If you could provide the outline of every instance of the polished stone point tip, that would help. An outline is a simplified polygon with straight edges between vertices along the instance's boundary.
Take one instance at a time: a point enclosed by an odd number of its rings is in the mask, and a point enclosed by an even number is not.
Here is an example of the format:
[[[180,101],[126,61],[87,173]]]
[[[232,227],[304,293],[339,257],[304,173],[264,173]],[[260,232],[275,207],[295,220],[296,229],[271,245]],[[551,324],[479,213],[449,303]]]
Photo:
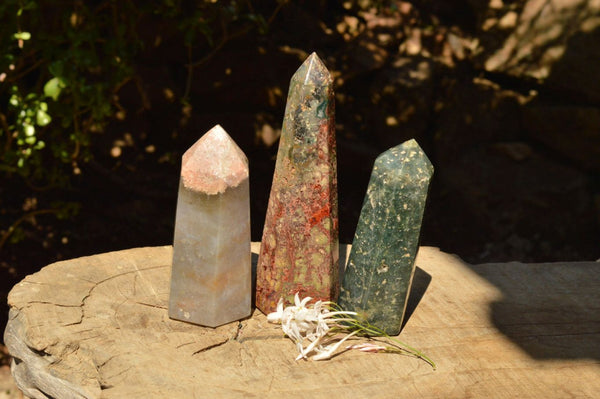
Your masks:
[[[185,152],[182,158],[181,180],[185,188],[195,191],[211,195],[222,193],[229,188],[236,187],[249,176],[248,161],[244,153],[220,125],[216,125],[206,133],[193,145]]]
[[[426,179],[427,183],[432,176],[434,171],[433,166],[424,152],[415,139],[411,139],[401,144],[391,148],[378,156],[375,163],[375,167],[385,171],[387,175],[395,179],[408,182],[412,180],[416,177],[420,179]],[[412,173],[407,173],[409,168],[413,169]]]
[[[312,53],[301,65],[291,78],[288,94],[278,154],[278,163],[282,159],[287,157],[300,172],[308,174],[314,173],[312,169],[303,164],[307,159],[317,154],[322,147],[327,152],[331,151],[326,146],[335,146],[335,123],[334,118],[335,106],[333,86],[331,75],[316,53]],[[332,143],[326,142],[333,139]]]
[[[415,140],[411,140],[392,148],[377,157],[373,169],[357,227],[347,267],[344,276],[338,304],[345,310],[354,311],[390,335],[397,335],[401,329],[415,266],[415,261],[418,248],[419,236],[429,184],[433,173],[433,167],[426,155]]]
[[[294,74],[291,81],[301,83],[304,85],[330,85],[332,82],[332,78],[328,70],[325,65],[314,51],[303,63]]]

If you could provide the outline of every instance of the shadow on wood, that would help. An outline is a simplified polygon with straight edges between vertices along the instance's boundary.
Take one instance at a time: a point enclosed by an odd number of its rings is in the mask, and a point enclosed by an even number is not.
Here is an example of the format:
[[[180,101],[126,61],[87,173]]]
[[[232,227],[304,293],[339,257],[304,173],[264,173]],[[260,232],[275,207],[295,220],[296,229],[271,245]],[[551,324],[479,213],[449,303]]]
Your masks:
[[[471,269],[502,291],[502,299],[490,303],[490,314],[493,325],[534,359],[600,359],[600,263],[594,262],[527,264],[513,262],[509,264],[487,264],[471,266]]]
[[[251,275],[252,280],[251,285],[251,293],[252,297],[251,304],[253,310],[255,309],[256,295],[256,279],[257,271],[258,257],[259,257],[258,253],[260,248],[260,244],[255,246],[255,250],[251,254],[251,262],[252,266]]]
[[[401,329],[403,329],[409,319],[417,307],[419,303],[423,297],[432,279],[431,275],[419,267],[415,267],[415,269],[412,284],[407,302],[406,308],[402,325]]]

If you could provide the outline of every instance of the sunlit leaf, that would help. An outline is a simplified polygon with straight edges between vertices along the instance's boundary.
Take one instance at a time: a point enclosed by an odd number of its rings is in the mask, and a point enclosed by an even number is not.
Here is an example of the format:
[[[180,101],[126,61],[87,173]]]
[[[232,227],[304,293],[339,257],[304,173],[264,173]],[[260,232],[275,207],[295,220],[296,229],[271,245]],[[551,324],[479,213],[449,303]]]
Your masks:
[[[15,107],[17,107],[19,104],[19,100],[18,96],[14,95],[12,95],[9,100],[9,104]]]
[[[40,109],[37,112],[36,118],[36,122],[38,126],[44,126],[48,125],[51,121],[51,118],[44,110]]]
[[[26,136],[31,136],[35,135],[35,127],[31,125],[27,124],[24,124],[23,128]]]
[[[31,38],[31,34],[28,32],[19,32],[14,34],[14,38],[20,40],[30,40]]]
[[[54,77],[47,82],[44,86],[44,92],[45,96],[50,97],[56,101],[61,93],[62,89],[66,87],[66,85],[62,79],[58,77]]]

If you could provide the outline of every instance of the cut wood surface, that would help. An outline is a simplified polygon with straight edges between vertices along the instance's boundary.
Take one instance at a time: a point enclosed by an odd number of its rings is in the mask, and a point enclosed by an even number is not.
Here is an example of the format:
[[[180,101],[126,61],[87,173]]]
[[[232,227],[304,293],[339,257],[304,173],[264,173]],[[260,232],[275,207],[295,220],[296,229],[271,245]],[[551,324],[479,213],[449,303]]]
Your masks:
[[[398,339],[424,351],[439,367],[434,371],[426,362],[405,355],[345,351],[329,361],[295,361],[296,349],[291,340],[283,337],[280,327],[269,323],[257,309],[250,318],[213,329],[168,319],[167,310],[172,250],[170,246],[124,250],[55,263],[24,279],[9,292],[10,317],[4,340],[14,358],[12,370],[18,385],[27,397],[36,398],[341,398],[600,398],[600,262],[532,264],[511,263],[472,265],[432,247],[421,247],[408,307],[408,318]],[[255,242],[253,252],[259,252]]]

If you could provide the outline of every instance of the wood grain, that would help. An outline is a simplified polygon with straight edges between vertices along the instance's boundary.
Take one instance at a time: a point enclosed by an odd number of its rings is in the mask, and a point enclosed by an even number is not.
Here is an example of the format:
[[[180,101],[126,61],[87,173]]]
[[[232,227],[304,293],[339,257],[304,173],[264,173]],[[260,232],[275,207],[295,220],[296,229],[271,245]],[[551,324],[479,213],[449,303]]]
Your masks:
[[[470,265],[433,247],[421,247],[417,259],[417,269],[408,307],[408,317],[399,338],[422,350],[437,362],[437,371],[418,359],[399,355],[345,352],[327,362],[295,361],[295,346],[256,309],[251,318],[213,329],[171,320],[166,316],[172,247],[152,247],[101,254],[52,264],[17,284],[9,294],[10,318],[4,341],[15,359],[12,369],[19,388],[30,398],[310,398],[353,397],[394,398],[592,398],[600,395],[600,263],[506,264]]]

